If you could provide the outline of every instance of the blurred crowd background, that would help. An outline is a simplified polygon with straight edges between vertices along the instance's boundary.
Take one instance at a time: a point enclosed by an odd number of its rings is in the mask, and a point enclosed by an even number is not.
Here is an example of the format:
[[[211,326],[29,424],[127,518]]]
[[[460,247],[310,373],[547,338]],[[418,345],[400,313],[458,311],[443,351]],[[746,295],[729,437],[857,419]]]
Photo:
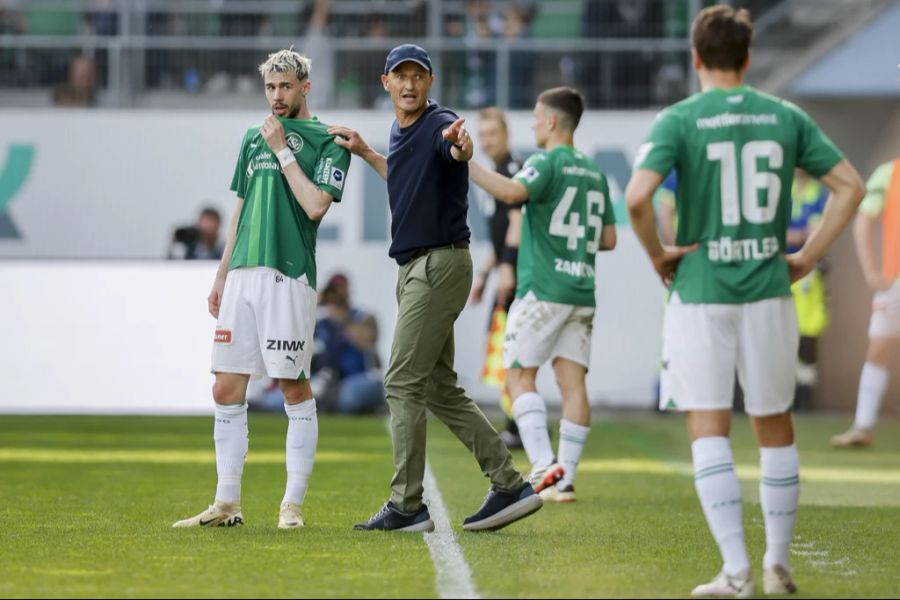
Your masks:
[[[471,109],[492,105],[508,108],[529,108],[538,90],[561,84],[579,85],[593,109],[645,108],[666,105],[692,92],[687,35],[690,19],[709,0],[0,0],[0,106],[203,107],[244,107],[259,102],[254,67],[270,49],[293,45],[313,59],[314,105],[336,108],[378,108],[386,101],[378,79],[386,51],[402,41],[414,41],[429,49],[436,64],[436,95],[446,104]],[[747,0],[732,3],[752,9],[758,36],[768,36],[767,48],[787,50],[840,25],[855,8],[833,0],[787,3],[777,0]],[[878,4],[861,0],[856,5]]]

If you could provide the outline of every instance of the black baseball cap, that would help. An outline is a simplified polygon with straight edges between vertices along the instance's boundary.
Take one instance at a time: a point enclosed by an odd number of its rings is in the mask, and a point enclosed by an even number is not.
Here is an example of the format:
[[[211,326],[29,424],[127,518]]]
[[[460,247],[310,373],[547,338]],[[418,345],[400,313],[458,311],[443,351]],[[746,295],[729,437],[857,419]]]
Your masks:
[[[403,44],[392,49],[389,53],[386,60],[384,74],[388,74],[403,62],[411,61],[420,65],[431,73],[433,72],[430,58],[424,49],[414,44]]]

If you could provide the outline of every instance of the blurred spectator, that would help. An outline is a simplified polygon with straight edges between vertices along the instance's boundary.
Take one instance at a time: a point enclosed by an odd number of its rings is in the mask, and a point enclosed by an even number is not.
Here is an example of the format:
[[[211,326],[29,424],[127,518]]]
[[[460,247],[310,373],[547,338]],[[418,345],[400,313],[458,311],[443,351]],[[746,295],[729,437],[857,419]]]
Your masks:
[[[463,63],[462,68],[463,73],[461,103],[467,108],[480,108],[494,104],[496,96],[496,81],[495,72],[496,56],[493,50],[482,50],[477,47],[478,42],[497,37],[502,33],[504,26],[502,19],[499,15],[492,12],[492,4],[490,0],[466,0],[464,17],[450,20],[447,25],[447,34],[452,37],[462,37],[467,47],[462,58]]]
[[[24,53],[13,48],[1,48],[0,53],[0,84],[6,86],[20,84],[26,70],[25,66]],[[20,11],[14,9],[16,5],[15,0],[0,0],[0,35],[13,34],[21,34],[25,32],[25,22]]]
[[[24,18],[19,10],[16,10],[16,2],[13,0],[0,0],[0,34],[22,34],[26,31]]]
[[[509,93],[510,108],[530,108],[534,103],[535,95],[532,88],[532,81],[534,70],[534,58],[532,52],[524,51],[513,51],[510,56]],[[525,38],[530,36],[530,27],[534,14],[534,6],[520,2],[513,2],[506,6],[503,13],[503,23],[502,34],[505,39],[512,41]]]
[[[330,278],[320,293],[318,318],[315,331],[315,353],[313,357],[311,382],[319,410],[326,412],[355,413],[369,413],[381,410],[385,405],[383,381],[376,349],[377,335],[377,322],[373,315],[351,306],[348,278],[340,273]]]
[[[644,107],[655,103],[655,79],[661,62],[659,53],[649,52],[636,52],[606,53],[599,55],[586,55],[582,56],[579,79],[592,107],[610,108],[619,106]],[[582,36],[592,38],[660,38],[664,36],[666,21],[663,0],[588,0],[585,5]]]
[[[88,107],[96,105],[96,65],[94,59],[82,56],[72,58],[69,66],[67,82],[53,87],[53,101],[55,105],[69,107]]]
[[[117,34],[118,26],[117,12],[114,0],[94,0],[93,5],[85,12],[84,21],[87,31],[83,32],[90,35],[105,36],[112,36]]]
[[[215,208],[207,207],[202,210],[196,224],[194,225],[177,228],[174,233],[168,253],[168,259],[201,260],[220,260],[224,250],[224,245],[220,239],[221,215]]]
[[[233,6],[237,4],[245,4],[246,0],[219,0],[220,5],[224,2],[221,20],[221,35],[231,37],[254,37],[260,34],[266,20],[266,16],[260,13],[240,12],[233,12]]]
[[[383,70],[386,53],[378,52],[365,52],[353,55],[354,68],[352,77],[358,83],[362,107],[388,109],[391,105],[389,96],[385,91],[378,75]],[[384,39],[389,37],[390,31],[386,16],[381,13],[373,13],[367,23],[367,29],[363,32],[364,36],[370,39]]]
[[[314,113],[332,106],[334,97],[334,72],[335,66],[334,53],[330,46],[327,28],[330,4],[330,0],[314,0],[312,9],[305,35],[297,49],[312,60],[312,66],[310,74],[311,88],[308,100],[310,108]]]

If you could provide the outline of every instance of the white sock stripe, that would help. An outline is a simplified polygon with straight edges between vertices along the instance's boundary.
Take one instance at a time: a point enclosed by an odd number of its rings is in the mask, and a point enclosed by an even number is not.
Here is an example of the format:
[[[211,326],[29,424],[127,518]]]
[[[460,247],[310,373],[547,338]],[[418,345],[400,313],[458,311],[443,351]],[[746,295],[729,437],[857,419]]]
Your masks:
[[[776,487],[785,487],[799,485],[799,475],[797,476],[782,478],[777,478],[761,477],[760,480],[761,485],[764,485]]]
[[[709,476],[731,471],[734,471],[734,464],[730,462],[726,463],[722,463],[696,470],[694,475],[695,481]]]

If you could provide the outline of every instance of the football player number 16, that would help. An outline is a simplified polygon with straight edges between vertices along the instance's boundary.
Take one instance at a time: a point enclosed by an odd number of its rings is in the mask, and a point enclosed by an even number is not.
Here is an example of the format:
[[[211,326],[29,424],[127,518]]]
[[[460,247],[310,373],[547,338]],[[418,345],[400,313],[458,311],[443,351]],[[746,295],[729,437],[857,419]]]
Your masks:
[[[774,141],[761,140],[744,143],[740,153],[740,167],[742,171],[742,184],[739,196],[737,175],[738,169],[736,148],[734,141],[709,143],[706,148],[707,160],[721,162],[721,175],[720,188],[722,219],[723,225],[739,225],[742,217],[749,223],[758,224],[771,223],[775,218],[781,192],[781,181],[776,173],[758,170],[758,160],[766,158],[770,169],[780,169],[783,164],[783,150],[780,144]],[[759,190],[765,190],[765,198],[763,204],[759,200]]]
[[[549,233],[555,236],[567,238],[567,250],[576,250],[580,239],[584,238],[588,229],[592,230],[586,243],[586,251],[592,254],[598,252],[601,233],[603,225],[602,216],[605,206],[603,193],[596,190],[587,190],[587,227],[580,224],[580,210],[570,210],[578,193],[578,186],[569,186],[566,190],[562,198],[552,214]]]

